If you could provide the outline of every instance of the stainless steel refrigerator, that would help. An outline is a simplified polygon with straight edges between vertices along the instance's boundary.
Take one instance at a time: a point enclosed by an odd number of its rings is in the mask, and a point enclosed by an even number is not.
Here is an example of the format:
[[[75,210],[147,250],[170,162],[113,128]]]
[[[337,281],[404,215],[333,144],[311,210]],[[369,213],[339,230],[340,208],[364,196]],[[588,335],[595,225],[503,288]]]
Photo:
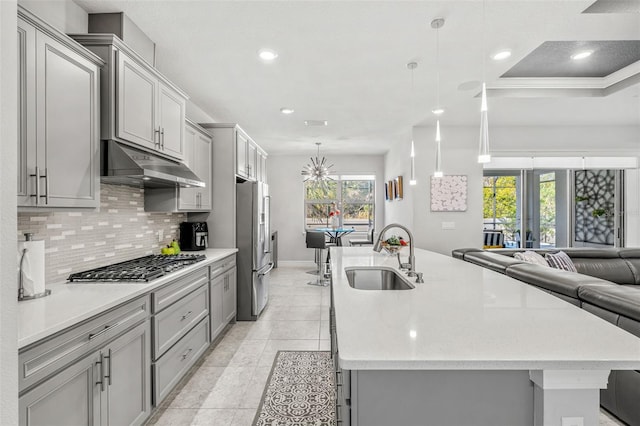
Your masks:
[[[246,182],[236,184],[236,241],[239,251],[237,255],[237,320],[256,320],[268,302],[269,286],[269,273],[273,267],[270,252],[270,198],[268,194],[268,185],[260,182]]]

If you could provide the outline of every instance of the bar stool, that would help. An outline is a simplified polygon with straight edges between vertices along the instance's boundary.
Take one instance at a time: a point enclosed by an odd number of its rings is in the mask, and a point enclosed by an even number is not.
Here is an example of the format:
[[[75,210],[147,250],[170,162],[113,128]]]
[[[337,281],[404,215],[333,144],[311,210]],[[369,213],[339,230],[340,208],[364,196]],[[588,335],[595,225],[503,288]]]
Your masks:
[[[374,228],[370,227],[368,231],[367,238],[366,240],[350,240],[350,246],[352,246],[373,245],[374,243],[373,239],[374,233]]]
[[[307,248],[311,248],[315,249],[315,261],[317,265],[317,269],[316,272],[317,276],[316,281],[311,281],[306,284],[312,285],[327,286],[324,279],[324,273],[322,269],[323,261],[323,250],[327,248],[327,244],[325,238],[324,232],[311,231],[307,230],[306,233],[306,244]]]

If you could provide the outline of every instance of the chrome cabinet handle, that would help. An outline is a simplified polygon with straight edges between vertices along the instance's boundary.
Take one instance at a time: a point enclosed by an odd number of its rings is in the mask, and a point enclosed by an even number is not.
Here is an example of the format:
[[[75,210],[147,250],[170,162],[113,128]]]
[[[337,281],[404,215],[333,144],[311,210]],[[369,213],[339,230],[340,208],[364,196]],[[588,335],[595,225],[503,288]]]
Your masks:
[[[188,311],[186,314],[182,315],[181,319],[179,320],[182,321],[183,321],[187,319],[192,313],[192,311]]]
[[[49,169],[45,168],[45,175],[40,177],[44,177],[45,181],[45,190],[46,192],[44,196],[45,198],[45,203],[48,204],[49,204],[49,177],[48,170]]]
[[[100,384],[101,388],[101,392],[105,390],[104,376],[104,354],[100,352],[100,361],[97,361],[96,364],[100,364],[100,381],[98,381],[94,384]]]
[[[108,351],[108,355],[103,357],[108,359],[108,367],[109,375],[104,375],[103,378],[104,376],[103,382],[104,380],[104,379],[108,378],[108,384],[111,385],[112,385],[112,365],[111,361],[112,357],[112,351],[110,348]]]
[[[31,174],[28,176],[33,177],[35,177],[35,191],[36,191],[35,195],[31,194],[30,193],[30,197],[34,197],[36,198],[35,203],[37,205],[39,204],[40,194],[40,183],[39,185],[40,177],[39,168],[37,165],[35,168],[35,174]]]
[[[182,353],[181,360],[182,361],[184,361],[192,351],[192,348],[189,348],[183,355]]]
[[[157,144],[158,149],[161,147],[160,142],[160,127],[157,128],[159,129],[154,129],[154,138],[153,136],[154,142],[154,148]],[[158,135],[157,139],[157,143],[156,140],[156,134]]]
[[[93,333],[89,334],[89,340],[92,340],[97,337],[103,334],[108,331],[111,327],[112,326],[106,325],[102,330],[96,333]]]

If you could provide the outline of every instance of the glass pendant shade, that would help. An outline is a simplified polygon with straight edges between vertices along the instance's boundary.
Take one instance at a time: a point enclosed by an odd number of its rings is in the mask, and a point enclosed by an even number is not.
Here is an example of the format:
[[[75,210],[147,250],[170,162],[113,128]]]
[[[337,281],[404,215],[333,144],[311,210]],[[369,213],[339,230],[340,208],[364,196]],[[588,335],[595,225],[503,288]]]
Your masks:
[[[489,146],[488,125],[487,101],[486,96],[486,85],[484,82],[482,86],[481,116],[480,125],[479,150],[478,161],[480,163],[488,163],[491,159]]]
[[[409,184],[413,186],[417,184],[417,182],[415,178],[415,155],[414,142],[412,139],[411,144],[411,151],[410,155],[411,159],[411,172]]]
[[[441,169],[441,144],[440,123],[437,119],[436,128],[436,139],[435,137],[436,145],[436,151],[435,166],[434,177],[442,177],[443,173]]]

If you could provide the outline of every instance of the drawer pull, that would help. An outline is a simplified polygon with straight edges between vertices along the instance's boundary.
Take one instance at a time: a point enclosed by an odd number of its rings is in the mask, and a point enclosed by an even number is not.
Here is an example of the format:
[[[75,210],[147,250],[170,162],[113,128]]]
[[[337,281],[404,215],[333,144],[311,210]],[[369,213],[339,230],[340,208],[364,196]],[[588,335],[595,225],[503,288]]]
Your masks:
[[[96,333],[93,333],[89,334],[89,340],[92,340],[97,337],[107,332],[112,326],[106,325],[103,330],[100,331]],[[118,324],[114,324],[114,326],[116,325]]]
[[[188,311],[186,314],[182,315],[181,319],[179,320],[182,321],[183,321],[187,319],[192,313],[192,311]]]
[[[189,348],[183,355],[182,353],[181,360],[182,361],[184,361],[192,351],[192,348]]]

